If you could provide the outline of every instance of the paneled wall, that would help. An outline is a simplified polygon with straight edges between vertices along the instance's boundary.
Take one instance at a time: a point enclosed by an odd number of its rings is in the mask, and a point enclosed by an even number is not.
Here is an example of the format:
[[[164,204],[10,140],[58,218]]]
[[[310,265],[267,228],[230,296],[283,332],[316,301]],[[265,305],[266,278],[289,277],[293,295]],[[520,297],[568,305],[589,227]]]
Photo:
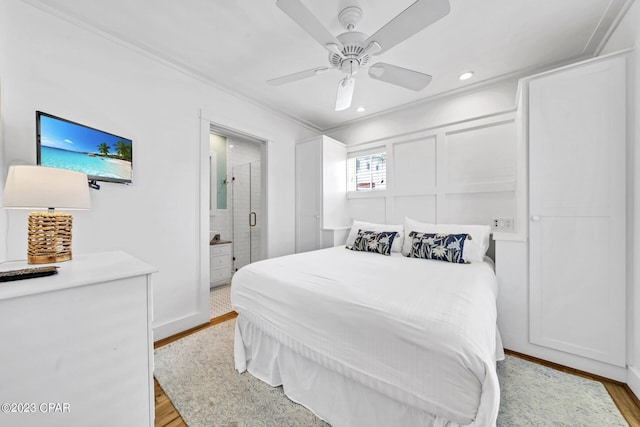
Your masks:
[[[516,218],[516,124],[514,111],[488,117],[378,141],[347,147],[350,154],[378,147],[387,152],[387,191],[348,192],[349,216],[353,219],[384,223],[402,223],[405,216],[428,222],[446,223],[489,224],[493,217]]]

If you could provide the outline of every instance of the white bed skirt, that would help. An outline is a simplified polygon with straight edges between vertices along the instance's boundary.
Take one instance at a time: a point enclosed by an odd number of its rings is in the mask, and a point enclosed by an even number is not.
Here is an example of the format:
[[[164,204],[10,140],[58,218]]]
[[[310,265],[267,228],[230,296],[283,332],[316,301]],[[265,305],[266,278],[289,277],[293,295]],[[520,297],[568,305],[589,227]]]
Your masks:
[[[248,371],[255,377],[272,386],[282,385],[285,393],[291,400],[305,406],[317,416],[335,427],[382,426],[413,426],[456,427],[458,424],[394,400],[338,373],[316,363],[292,350],[267,334],[239,314],[236,323],[234,347],[235,367],[240,372]]]

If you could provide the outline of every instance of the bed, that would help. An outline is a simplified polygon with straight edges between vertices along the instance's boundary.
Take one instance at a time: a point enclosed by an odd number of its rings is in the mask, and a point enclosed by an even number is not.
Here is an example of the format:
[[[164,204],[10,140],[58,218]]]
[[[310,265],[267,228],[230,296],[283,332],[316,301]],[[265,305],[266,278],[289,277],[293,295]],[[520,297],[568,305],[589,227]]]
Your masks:
[[[273,386],[282,385],[285,393],[290,399],[303,405],[334,426],[491,426],[496,424],[500,394],[495,362],[504,357],[496,323],[497,283],[491,262],[456,263],[406,257],[398,250],[389,255],[351,250],[342,246],[261,261],[244,267],[234,275],[231,290],[232,305],[237,314],[234,349],[235,367],[240,372],[249,371],[252,375]]]

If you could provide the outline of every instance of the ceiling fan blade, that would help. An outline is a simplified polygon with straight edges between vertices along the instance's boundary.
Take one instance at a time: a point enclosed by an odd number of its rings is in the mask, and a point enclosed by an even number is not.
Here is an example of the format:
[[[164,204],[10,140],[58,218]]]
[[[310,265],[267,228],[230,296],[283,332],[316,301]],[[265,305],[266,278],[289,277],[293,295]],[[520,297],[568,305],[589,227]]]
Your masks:
[[[385,63],[376,63],[369,67],[369,76],[374,79],[382,81],[409,89],[416,91],[419,91],[425,88],[432,80],[432,76],[405,68]]]
[[[320,74],[329,70],[329,67],[319,67],[312,69],[298,72],[281,77],[273,79],[267,81],[268,84],[275,86],[277,86],[295,81],[314,76]]]
[[[347,76],[340,81],[338,86],[336,100],[335,111],[341,111],[346,109],[351,106],[355,83],[355,78]]]
[[[445,16],[450,12],[449,0],[418,0],[398,15],[367,39],[365,45],[375,41],[380,45],[381,49],[378,54],[382,53],[405,40]]]
[[[283,11],[303,29],[307,32],[324,47],[328,49],[327,45],[330,44],[336,45],[340,51],[343,49],[342,43],[335,38],[301,2],[300,0],[277,0],[276,5]]]

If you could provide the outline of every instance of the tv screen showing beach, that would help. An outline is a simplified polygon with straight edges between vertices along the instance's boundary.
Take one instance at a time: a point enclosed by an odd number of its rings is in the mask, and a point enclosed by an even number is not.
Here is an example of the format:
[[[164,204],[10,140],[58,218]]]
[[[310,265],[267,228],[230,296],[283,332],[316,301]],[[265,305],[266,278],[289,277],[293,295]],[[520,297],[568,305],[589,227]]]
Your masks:
[[[38,164],[43,166],[74,170],[85,173],[90,180],[95,180],[128,183],[132,182],[132,140],[121,137],[44,113],[37,112]]]

